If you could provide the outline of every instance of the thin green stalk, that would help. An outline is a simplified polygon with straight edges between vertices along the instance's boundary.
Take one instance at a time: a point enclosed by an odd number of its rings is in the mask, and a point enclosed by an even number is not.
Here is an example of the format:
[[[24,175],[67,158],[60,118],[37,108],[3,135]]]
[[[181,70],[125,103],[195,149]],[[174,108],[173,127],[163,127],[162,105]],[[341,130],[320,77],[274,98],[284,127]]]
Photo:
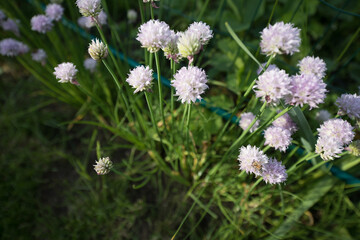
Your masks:
[[[285,215],[284,210],[285,206],[283,205],[285,205],[284,200],[283,193],[282,189],[281,184],[278,184],[279,191],[281,202],[281,222],[283,222],[284,216]]]
[[[190,125],[191,112],[191,108],[192,106],[190,102],[188,105],[187,103],[188,107],[187,117],[186,128],[186,143],[188,144],[189,137]]]
[[[155,57],[157,72],[158,83],[159,99],[160,110],[162,119],[165,132],[167,132],[165,117],[164,118],[163,102],[162,89],[161,78],[160,65],[158,52],[155,52]]]
[[[235,148],[236,148],[239,143],[241,143],[242,140],[245,136],[250,130],[256,122],[262,115],[266,107],[267,103],[265,102],[264,102],[261,108],[259,113],[250,124],[247,128],[247,129],[243,131],[239,138],[234,142],[225,154],[224,157],[225,158],[230,154],[231,154],[234,149]]]
[[[291,172],[295,171],[302,162],[309,160],[318,156],[320,155],[312,152],[310,152],[296,162],[287,172],[289,176]]]
[[[141,18],[141,22],[144,23],[145,21],[144,12],[143,5],[143,1],[142,0],[138,0],[139,7]]]
[[[120,85],[117,78],[115,74],[106,62],[105,60],[102,60],[103,63],[111,75],[118,89],[118,91],[121,97],[120,99],[122,99],[124,104],[125,104],[126,109],[123,110],[125,111],[126,113],[128,109],[130,109],[129,105],[127,101],[126,97],[125,97]],[[129,121],[133,122],[133,119],[131,114],[128,114],[127,118],[128,116]]]
[[[181,125],[181,132],[183,132],[185,119],[188,107],[188,106],[186,103],[182,118]]]
[[[146,92],[144,92],[147,104],[149,109],[151,120],[153,124],[153,126],[156,130],[160,140],[160,141],[162,145],[162,139],[158,128],[155,120],[152,108],[151,102],[149,97],[148,96],[148,92],[144,91]]]
[[[174,89],[171,85],[171,93],[170,104],[171,120],[171,129],[174,129],[174,122],[175,124],[174,115]],[[171,67],[172,73],[174,76],[176,72],[176,64],[174,60],[172,58],[170,63]],[[174,133],[172,134],[171,135],[171,142],[173,142],[173,137]]]
[[[151,16],[151,19],[154,19],[154,15],[152,3],[150,1],[149,3]]]
[[[316,164],[310,168],[306,170],[304,174],[306,175],[312,172],[328,162],[329,161],[322,161]]]
[[[120,69],[114,56],[111,50],[110,49],[103,32],[96,19],[95,20],[95,24],[100,35],[103,42],[104,42],[108,49],[108,52],[113,63],[118,73],[121,77],[123,79],[125,79],[125,75],[123,73]]]

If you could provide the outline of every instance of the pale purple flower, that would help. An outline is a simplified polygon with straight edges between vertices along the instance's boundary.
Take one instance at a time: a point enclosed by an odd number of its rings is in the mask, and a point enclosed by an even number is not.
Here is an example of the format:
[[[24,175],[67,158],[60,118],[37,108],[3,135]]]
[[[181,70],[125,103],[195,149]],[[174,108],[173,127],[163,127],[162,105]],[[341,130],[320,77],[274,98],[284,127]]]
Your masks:
[[[131,71],[126,80],[129,84],[131,86],[135,89],[134,93],[150,89],[152,85],[153,75],[153,70],[149,68],[149,66],[145,67],[141,65],[132,70]]]
[[[200,21],[201,22],[195,22],[190,25],[186,31],[191,33],[199,39],[200,43],[202,46],[207,45],[211,38],[212,40],[213,36],[213,33],[209,26],[207,24]]]
[[[97,65],[97,61],[91,58],[88,58],[84,60],[84,65],[85,69],[89,70],[91,73],[95,72]]]
[[[265,68],[267,63],[263,63],[262,65],[261,63],[262,67],[259,67],[257,70],[257,75],[261,75],[260,74],[263,70],[263,68]],[[276,65],[272,64],[270,64],[266,70],[266,71],[275,70],[273,69],[278,69],[278,67]]]
[[[13,32],[16,36],[20,36],[20,31],[18,26],[17,21],[15,21],[11,19],[7,19],[6,21],[2,21],[1,23],[1,27],[2,27],[4,31],[8,31]]]
[[[141,43],[141,47],[146,48],[149,52],[154,53],[158,51],[160,49],[166,47],[171,39],[171,31],[169,27],[165,22],[157,20],[149,20],[149,21],[143,24],[139,27],[139,31],[136,39]]]
[[[40,33],[44,33],[43,34],[51,30],[53,26],[52,20],[48,17],[44,15],[37,15],[33,17],[32,16],[31,23],[31,29]]]
[[[107,14],[102,10],[97,17],[97,20],[100,25],[106,25],[107,23]]]
[[[288,175],[287,175],[285,166],[274,158],[270,158],[267,163],[263,165],[262,172],[261,176],[262,176],[264,181],[267,183],[272,184],[276,184],[281,183],[286,181]]]
[[[330,119],[322,124],[318,130],[317,128],[319,137],[325,139],[323,140],[330,139],[335,139],[342,144],[348,145],[353,139],[355,135],[353,131],[353,128],[350,123],[345,120],[339,119]]]
[[[95,22],[93,21],[91,17],[87,17],[81,16],[83,17],[78,18],[77,22],[80,27],[90,29],[90,28],[95,26]]]
[[[359,96],[356,94],[342,94],[336,101],[336,103],[335,103],[338,107],[339,108],[338,115],[342,116],[343,115],[347,115],[351,118],[353,118],[360,119],[360,96]]]
[[[321,59],[319,57],[307,56],[300,61],[298,65],[300,69],[301,74],[313,74],[317,77],[321,79],[325,76],[325,73],[327,69],[326,66],[325,62]]]
[[[265,130],[265,144],[263,145],[268,145],[275,148],[277,150],[281,150],[279,151],[285,152],[287,148],[291,143],[292,140],[291,136],[291,132],[289,130],[278,127],[272,126]]]
[[[315,117],[318,122],[322,123],[330,119],[331,119],[332,116],[331,115],[329,111],[325,110],[320,110],[320,111],[316,113]]]
[[[4,56],[7,56],[12,57],[27,53],[29,51],[29,47],[25,44],[19,41],[15,40],[11,38],[7,38],[0,41],[0,54]]]
[[[47,56],[46,52],[42,49],[38,49],[38,50],[34,52],[31,54],[32,58],[34,61],[42,63],[44,65],[46,61],[47,57]]]
[[[165,57],[170,60],[171,59],[172,59],[177,62],[179,58],[179,51],[177,45],[180,34],[175,33],[172,29],[171,32],[170,40],[166,46],[161,49],[165,52],[164,53]]]
[[[300,33],[300,29],[296,28],[290,23],[285,24],[284,22],[278,22],[273,25],[270,25],[264,29],[261,33],[261,40],[260,45],[262,53],[268,55],[284,54],[288,54],[292,55],[295,52],[299,52],[299,48],[301,43]]]
[[[136,11],[132,9],[129,9],[127,13],[128,22],[131,23],[131,24],[136,22],[137,18],[138,15]]]
[[[310,106],[310,109],[318,107],[318,104],[323,103],[326,96],[326,85],[323,81],[312,74],[302,74],[300,75],[296,75],[291,78],[291,88],[290,86],[291,93],[286,98],[286,102],[291,105],[300,106],[307,104]]]
[[[319,154],[322,159],[326,161],[331,160],[335,159],[333,158],[338,158],[340,153],[343,151],[343,144],[335,138],[333,138],[319,137],[316,144],[315,148],[315,152]]]
[[[261,176],[263,167],[269,160],[267,156],[258,148],[254,146],[249,145],[246,147],[242,146],[240,149],[240,153],[238,157],[239,164],[240,168],[239,169],[248,173],[253,173],[257,176]]]
[[[77,83],[75,79],[76,75],[76,74],[78,71],[73,63],[67,62],[65,62],[58,65],[58,66],[53,69],[55,70],[54,74],[57,80],[58,78],[60,83],[65,83],[69,82],[75,84]]]
[[[101,0],[77,0],[76,3],[76,4],[78,7],[81,14],[86,17],[97,17],[101,10]]]
[[[260,75],[253,88],[256,94],[256,97],[261,97],[263,102],[266,102],[275,105],[279,103],[280,99],[284,98],[287,95],[291,93],[289,89],[291,80],[288,74],[283,70],[278,69],[274,69],[265,72]]]
[[[247,113],[242,113],[241,116],[239,123],[239,125],[244,131],[250,126],[251,122],[255,119],[255,115],[253,113],[249,112]],[[260,122],[258,119],[252,127],[251,127],[249,131],[252,132],[254,132],[258,127]]]
[[[174,80],[171,81],[171,85],[175,88],[176,92],[175,96],[179,96],[179,100],[183,103],[189,103],[194,102],[197,100],[201,100],[201,94],[203,94],[208,87],[206,83],[208,80],[205,71],[197,67],[190,66],[188,67],[182,67],[174,76]]]
[[[59,4],[53,3],[47,5],[45,10],[46,16],[50,18],[50,19],[54,21],[59,21],[62,17],[64,12],[64,8]]]
[[[293,121],[288,113],[285,113],[285,114],[275,120],[272,124],[273,126],[278,127],[285,129],[287,129],[292,134],[296,132],[297,131],[297,127],[295,123]]]
[[[104,175],[110,172],[110,171],[113,167],[113,164],[109,157],[105,157],[103,158],[102,158],[98,161],[95,162],[94,169],[97,173],[99,175]]]

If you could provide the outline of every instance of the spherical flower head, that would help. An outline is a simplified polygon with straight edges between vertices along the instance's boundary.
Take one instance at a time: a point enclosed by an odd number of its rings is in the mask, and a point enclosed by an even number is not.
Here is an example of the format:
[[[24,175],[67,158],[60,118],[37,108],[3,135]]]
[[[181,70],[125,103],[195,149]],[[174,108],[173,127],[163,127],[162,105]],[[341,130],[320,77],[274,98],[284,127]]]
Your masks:
[[[95,26],[95,22],[93,21],[91,17],[82,17],[78,18],[77,22],[80,27],[90,29],[90,28]]]
[[[353,118],[360,119],[360,96],[359,96],[355,94],[342,94],[336,101],[336,103],[335,103],[338,107],[339,108],[338,115],[342,116],[343,115],[347,115],[351,118]]]
[[[97,160],[95,166],[94,164],[94,169],[98,175],[104,175],[108,174],[113,167],[113,164],[109,157],[103,157],[105,158],[101,158],[98,162]]]
[[[325,73],[327,69],[326,66],[325,62],[321,59],[319,57],[307,56],[300,61],[298,65],[300,69],[301,74],[313,74],[317,77],[321,79],[325,76]]]
[[[329,111],[325,110],[320,110],[320,111],[316,113],[315,117],[318,122],[322,123],[330,119],[331,119],[332,116],[331,115]]]
[[[131,86],[135,89],[134,93],[135,93],[150,89],[152,85],[153,75],[153,70],[151,69],[147,66],[146,67],[142,66],[139,66],[132,70],[131,71],[126,80],[129,84]]]
[[[249,112],[250,113],[243,113],[241,114],[241,118],[239,122],[239,126],[245,131],[250,125],[253,120],[255,119],[255,115],[253,113]],[[254,125],[250,128],[250,132],[254,132],[258,127],[260,122],[261,121],[257,120]]]
[[[326,96],[326,85],[323,81],[312,74],[303,74],[299,75],[296,75],[291,78],[291,84],[290,88],[291,92],[286,98],[286,102],[291,105],[300,106],[307,104],[310,106],[310,109],[318,107],[318,104],[323,103]]]
[[[31,54],[32,58],[34,61],[39,62],[43,64],[45,64],[47,57],[47,56],[46,52],[42,49],[38,49],[38,50]]]
[[[180,36],[180,34],[175,33],[172,29],[171,31],[171,35],[170,40],[166,46],[161,49],[164,51],[164,54],[168,60],[172,59],[177,62],[179,57],[179,51],[177,46],[178,40]]]
[[[183,103],[189,103],[193,102],[193,103],[197,100],[201,100],[201,94],[203,94],[208,87],[206,83],[208,80],[205,71],[197,67],[190,66],[188,67],[182,67],[174,76],[174,80],[171,81],[171,85],[175,88],[176,92],[175,96],[179,96],[179,100]]]
[[[288,175],[287,175],[285,166],[280,162],[273,158],[270,158],[267,163],[263,165],[262,171],[262,175],[263,179],[266,183],[273,184],[278,184],[286,181]]]
[[[212,40],[213,36],[213,32],[207,24],[200,21],[201,22],[195,22],[190,25],[186,31],[192,34],[198,38],[202,46],[207,45],[211,38]]]
[[[4,56],[7,56],[12,57],[27,53],[29,51],[29,47],[25,44],[11,38],[8,38],[1,41],[0,42],[0,54]]]
[[[254,86],[255,92],[257,97],[261,97],[263,102],[266,102],[275,105],[279,103],[280,99],[284,98],[286,95],[290,94],[290,84],[291,80],[288,74],[284,70],[276,69],[272,69],[274,70],[269,70],[260,75]]]
[[[55,70],[54,74],[57,80],[58,78],[59,80],[59,82],[62,83],[68,83],[66,82],[74,83],[75,81],[76,74],[78,71],[73,63],[67,62],[59,64],[59,65],[53,69]]]
[[[288,113],[285,113],[285,114],[275,120],[272,124],[275,127],[280,127],[280,128],[288,130],[292,134],[296,132],[297,131],[297,127],[295,123],[293,121]]]
[[[138,14],[137,13],[135,10],[131,9],[129,9],[127,13],[128,22],[131,23],[135,23],[137,19]]]
[[[300,29],[296,28],[293,24],[289,23],[285,24],[284,22],[279,22],[272,25],[270,25],[264,29],[261,33],[261,40],[260,45],[262,53],[267,55],[267,56],[279,54],[288,54],[292,55],[295,52],[299,52],[299,48],[301,43],[300,33]]]
[[[292,139],[291,137],[291,133],[289,130],[278,127],[272,126],[265,130],[265,145],[268,145],[275,148],[277,150],[281,150],[279,151],[285,152],[287,148],[291,143]]]
[[[240,168],[240,170],[246,171],[248,173],[253,173],[257,176],[261,176],[262,174],[262,169],[265,164],[268,163],[268,157],[258,148],[254,146],[249,145],[246,147],[242,146],[240,149],[240,153],[238,157],[239,164]]]
[[[97,17],[97,20],[100,25],[106,25],[107,23],[107,14],[102,10]]]
[[[45,10],[46,16],[50,18],[50,19],[54,21],[59,21],[62,17],[64,12],[64,8],[59,4],[53,3],[47,5]]]
[[[106,45],[102,42],[97,39],[93,40],[92,41],[89,45],[88,52],[93,59],[96,60],[101,60],[107,57],[108,55],[108,50]]]
[[[179,52],[180,56],[184,58],[191,58],[195,55],[199,53],[201,49],[201,43],[198,37],[194,34],[188,31],[182,33],[180,33],[180,36],[178,40],[177,45]]]
[[[360,157],[360,140],[355,140],[357,141],[353,141],[346,149],[351,154],[358,157],[359,155]]]
[[[257,70],[257,75],[261,75],[259,74],[262,73],[263,69],[265,68],[267,63],[262,63],[262,65],[261,63],[262,67],[259,67]],[[275,69],[279,69],[276,65],[272,64],[270,64],[266,70],[267,71],[273,70]]]
[[[330,138],[322,137],[320,136],[317,141],[315,148],[315,152],[319,154],[322,159],[326,161],[331,160],[335,159],[333,158],[338,158],[340,153],[343,151],[343,147],[341,142],[334,138]]]
[[[89,70],[91,73],[95,72],[97,65],[97,61],[91,58],[88,58],[84,60],[84,65],[85,69]]]
[[[317,130],[318,130],[318,134],[320,138],[327,139],[336,139],[336,141],[346,145],[350,143],[353,139],[355,135],[354,131],[353,133],[353,128],[350,123],[345,120],[339,119],[330,119],[322,124]]]
[[[160,49],[166,47],[171,39],[171,35],[172,33],[169,27],[165,22],[157,20],[149,20],[149,21],[143,24],[139,27],[139,31],[136,39],[141,43],[141,47],[146,48],[149,52],[154,53],[158,51]]]
[[[4,31],[8,31],[13,32],[16,36],[20,36],[20,32],[17,22],[11,19],[7,19],[6,21],[2,21],[2,23],[0,20],[1,24],[1,28],[2,27]]]
[[[53,25],[52,20],[48,17],[44,15],[37,15],[33,17],[32,16],[31,23],[31,29],[34,31],[38,31],[36,32],[42,33],[44,34],[52,29]]]
[[[86,17],[97,17],[101,10],[101,0],[77,0],[76,3],[76,4],[78,7],[81,14]]]

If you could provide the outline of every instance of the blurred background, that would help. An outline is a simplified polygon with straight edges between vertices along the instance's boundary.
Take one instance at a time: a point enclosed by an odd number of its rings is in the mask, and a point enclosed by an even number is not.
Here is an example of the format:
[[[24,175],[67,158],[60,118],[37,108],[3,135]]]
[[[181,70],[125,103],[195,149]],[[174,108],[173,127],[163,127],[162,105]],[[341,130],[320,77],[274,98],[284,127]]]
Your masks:
[[[20,57],[13,58],[0,56],[0,165],[2,170],[0,185],[0,235],[2,239],[171,239],[194,201],[187,196],[188,188],[159,173],[145,182],[134,182],[120,175],[97,176],[92,166],[97,158],[96,153],[97,142],[101,142],[101,151],[110,154],[121,170],[142,159],[141,153],[137,153],[130,143],[114,136],[112,132],[97,125],[76,124],[76,120],[106,122],[101,113],[88,106],[86,94],[56,83],[51,70],[59,63],[72,60],[83,71],[83,61],[87,57],[88,34],[98,35],[95,28],[85,29],[79,27],[77,22],[80,14],[73,0],[63,0],[66,21],[58,23],[56,30],[44,36],[31,31],[30,20],[32,16],[43,12],[43,6],[49,1],[23,0],[0,1],[0,9],[10,18],[19,20],[20,34],[17,38],[33,48],[43,48],[49,53],[48,66],[35,65]],[[336,114],[337,109],[333,102],[342,93],[359,93],[360,79],[360,0],[300,0],[296,1],[278,0],[181,0],[161,0],[155,10],[156,16],[169,24],[173,29],[184,30],[194,21],[203,21],[210,25],[214,32],[214,37],[201,56],[196,60],[198,65],[206,69],[210,79],[210,89],[205,96],[205,100],[226,110],[233,108],[239,95],[256,75],[257,66],[238,46],[225,29],[225,22],[229,23],[239,37],[261,62],[267,61],[258,51],[260,32],[267,24],[271,17],[271,24],[278,21],[291,22],[301,29],[302,44],[300,53],[276,59],[275,63],[289,73],[296,73],[298,60],[309,55],[318,56],[325,60],[328,68],[326,80],[329,92],[327,103],[321,106]],[[337,179],[335,185],[315,201],[309,210],[303,211],[299,220],[289,225],[282,239],[358,239],[359,234],[360,204],[359,186],[349,189],[345,181]],[[264,195],[258,195],[248,204],[247,221],[240,228],[229,211],[235,208],[230,201],[210,210],[210,215],[204,216],[204,206],[195,208],[188,217],[176,239],[264,239],[279,226],[279,222],[266,213],[276,205],[266,203],[273,193],[269,191]],[[110,44],[124,55],[140,63],[144,63],[144,51],[135,39],[141,20],[138,2],[133,0],[102,0],[104,9],[108,16],[108,26],[103,27]],[[295,212],[302,201],[302,187],[313,184],[310,178],[286,187],[289,199],[285,209],[288,214]],[[221,117],[215,116],[210,118],[205,130],[215,134],[223,123]],[[103,66],[99,66],[96,74],[84,76],[94,81],[108,74]],[[0,28],[0,39],[17,36],[13,33]],[[348,171],[355,177],[360,177],[359,165]],[[120,61],[123,69],[126,73],[132,62]],[[314,130],[319,126],[314,120],[310,120]],[[203,115],[212,116],[211,112],[204,110]],[[128,17],[128,10],[134,10],[133,15]],[[308,114],[314,119],[316,110]],[[170,70],[164,70],[164,75],[169,75]],[[112,82],[108,75],[105,81]],[[290,198],[294,192],[300,194]],[[166,69],[165,61],[161,69]]]

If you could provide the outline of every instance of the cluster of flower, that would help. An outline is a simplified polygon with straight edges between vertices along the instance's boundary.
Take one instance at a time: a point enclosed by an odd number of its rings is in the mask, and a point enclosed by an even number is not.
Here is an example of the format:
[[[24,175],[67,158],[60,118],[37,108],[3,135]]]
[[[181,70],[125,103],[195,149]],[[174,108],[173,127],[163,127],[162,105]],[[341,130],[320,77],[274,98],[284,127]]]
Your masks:
[[[18,26],[19,20],[15,20],[8,18],[4,12],[0,10],[0,25],[4,31],[9,31],[13,33],[17,36],[19,37],[20,35],[19,27]]]
[[[274,158],[269,158],[258,148],[254,146],[249,145],[246,147],[240,147],[240,153],[238,157],[239,164],[240,170],[255,174],[258,178],[258,176],[262,176],[265,182],[271,184],[276,184],[281,183],[286,181],[287,175],[285,167],[278,161]]]
[[[64,12],[64,8],[59,4],[55,3],[52,3],[47,5],[45,10],[45,14],[41,14],[33,16],[31,20],[31,29],[40,33],[44,34],[53,29],[53,21],[59,21],[62,17]]]
[[[151,20],[140,26],[137,38],[143,48],[145,48],[151,53],[157,53],[161,48],[168,59],[172,59],[177,62],[183,58],[189,58],[189,65],[192,65],[194,55],[198,54],[201,50],[209,41],[213,36],[212,32],[209,26],[202,22],[196,22],[190,25],[186,31],[181,33],[173,31],[165,22],[157,20]],[[186,67],[183,67],[173,76],[174,78],[171,83],[176,91],[175,96],[178,96],[180,101],[183,103],[190,103],[202,99],[201,96],[208,87],[207,84],[207,77],[205,71],[195,66],[190,66]],[[152,71],[147,67],[140,66],[130,72],[128,79],[126,81],[135,89],[134,93],[141,91],[148,90],[152,85]]]

